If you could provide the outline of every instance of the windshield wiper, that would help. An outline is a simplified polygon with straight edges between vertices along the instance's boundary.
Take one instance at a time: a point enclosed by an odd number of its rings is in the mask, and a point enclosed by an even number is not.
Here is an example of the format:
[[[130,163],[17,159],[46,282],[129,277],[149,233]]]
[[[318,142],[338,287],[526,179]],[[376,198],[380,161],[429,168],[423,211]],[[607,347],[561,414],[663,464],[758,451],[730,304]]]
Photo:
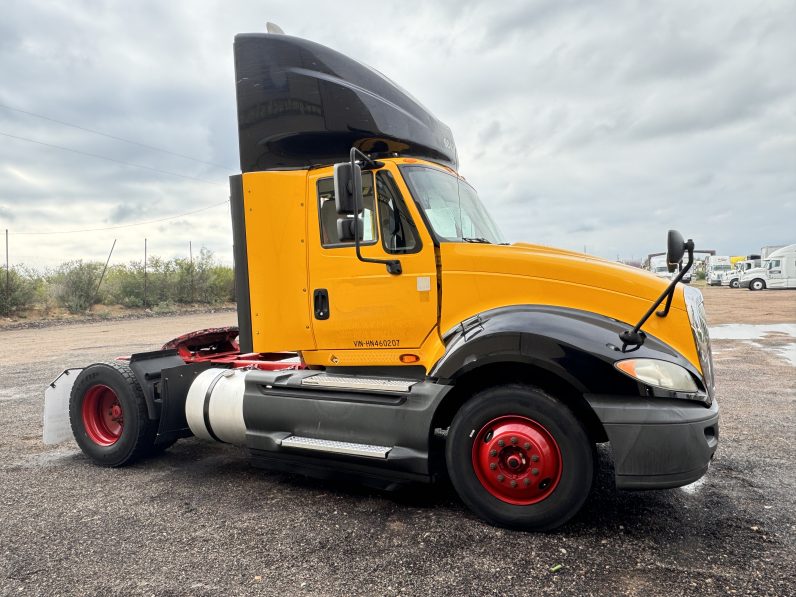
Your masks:
[[[488,240],[482,237],[464,237],[461,239],[465,242],[475,243],[488,244],[493,244]]]

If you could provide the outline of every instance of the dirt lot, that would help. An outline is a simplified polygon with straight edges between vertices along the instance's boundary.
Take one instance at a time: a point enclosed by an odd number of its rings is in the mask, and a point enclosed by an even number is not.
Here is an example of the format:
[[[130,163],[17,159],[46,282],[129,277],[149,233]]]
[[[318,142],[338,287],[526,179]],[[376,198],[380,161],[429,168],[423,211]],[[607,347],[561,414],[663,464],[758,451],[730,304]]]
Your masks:
[[[791,595],[796,575],[796,369],[774,349],[796,343],[796,339],[776,332],[754,340],[714,340],[718,398],[722,408],[721,441],[714,464],[705,479],[687,488],[653,492],[621,492],[613,489],[608,452],[602,451],[599,483],[582,513],[562,530],[548,534],[519,533],[493,528],[473,517],[447,488],[413,488],[390,494],[250,469],[242,450],[192,439],[181,441],[164,455],[126,469],[106,470],[91,465],[71,441],[53,448],[41,444],[42,389],[62,368],[158,347],[166,339],[192,329],[235,323],[234,313],[222,313],[0,331],[0,521],[0,595],[232,595],[269,594],[390,595],[561,594],[572,595]],[[705,292],[711,326],[726,323],[796,323],[796,293],[785,291],[752,292],[708,287]],[[548,571],[555,563],[564,565],[556,575]]]

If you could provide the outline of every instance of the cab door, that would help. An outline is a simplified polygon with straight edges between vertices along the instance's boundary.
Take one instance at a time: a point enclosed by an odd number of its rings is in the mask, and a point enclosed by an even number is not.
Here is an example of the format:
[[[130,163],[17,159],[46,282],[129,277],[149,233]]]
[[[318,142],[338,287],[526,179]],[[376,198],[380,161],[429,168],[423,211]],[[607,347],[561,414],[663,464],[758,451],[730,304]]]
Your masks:
[[[786,277],[784,269],[784,259],[773,259],[769,261],[767,275],[767,286],[771,288],[780,288],[785,287]]]
[[[360,351],[413,349],[420,347],[437,324],[438,306],[436,264],[433,242],[424,227],[412,217],[407,207],[410,198],[401,191],[400,174],[391,163],[376,172],[363,171],[363,213],[359,220],[363,233],[360,248],[363,257],[375,259],[398,259],[403,273],[391,275],[384,264],[362,262],[356,256],[353,242],[341,242],[338,233],[338,219],[348,217],[338,215],[335,208],[333,178],[329,170],[309,177],[308,197],[316,204],[314,210],[308,212],[309,270],[312,327],[317,350],[351,350]]]

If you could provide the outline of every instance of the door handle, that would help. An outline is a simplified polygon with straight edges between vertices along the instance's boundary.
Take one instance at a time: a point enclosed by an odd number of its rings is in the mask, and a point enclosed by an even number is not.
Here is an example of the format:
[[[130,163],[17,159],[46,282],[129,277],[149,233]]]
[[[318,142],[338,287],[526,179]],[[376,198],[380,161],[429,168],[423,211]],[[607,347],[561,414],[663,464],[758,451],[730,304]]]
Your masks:
[[[314,313],[316,319],[321,320],[327,320],[329,317],[329,301],[327,289],[315,289],[313,293]]]

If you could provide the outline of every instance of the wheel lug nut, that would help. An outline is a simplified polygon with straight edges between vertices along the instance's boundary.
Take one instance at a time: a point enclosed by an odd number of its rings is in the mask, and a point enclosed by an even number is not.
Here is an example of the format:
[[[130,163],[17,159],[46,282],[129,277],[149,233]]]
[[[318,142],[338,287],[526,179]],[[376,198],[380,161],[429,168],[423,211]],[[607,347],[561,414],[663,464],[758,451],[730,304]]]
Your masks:
[[[495,470],[497,468],[497,464],[495,463],[490,463],[489,467],[491,470]]]
[[[505,442],[502,439],[498,441],[498,445],[501,447],[505,446]]]
[[[514,488],[517,486],[517,482],[514,480],[513,479],[510,483],[510,485],[513,489]]]
[[[489,451],[489,453],[491,457],[493,457],[497,456],[497,450],[493,449]]]
[[[533,455],[531,458],[532,461],[534,462],[538,462],[539,460],[539,456],[537,455]]]
[[[533,468],[531,472],[532,472],[533,475],[539,475],[539,469],[535,468]]]
[[[531,446],[532,445],[528,442],[525,442],[523,446],[525,450],[529,450]]]
[[[505,478],[504,475],[501,474],[497,476],[497,480],[500,482],[504,481]]]
[[[512,444],[516,444],[518,441],[516,437],[512,436],[510,439],[510,440]]]
[[[528,486],[530,484],[530,480],[529,478],[525,478],[523,482],[524,484],[524,485]]]

